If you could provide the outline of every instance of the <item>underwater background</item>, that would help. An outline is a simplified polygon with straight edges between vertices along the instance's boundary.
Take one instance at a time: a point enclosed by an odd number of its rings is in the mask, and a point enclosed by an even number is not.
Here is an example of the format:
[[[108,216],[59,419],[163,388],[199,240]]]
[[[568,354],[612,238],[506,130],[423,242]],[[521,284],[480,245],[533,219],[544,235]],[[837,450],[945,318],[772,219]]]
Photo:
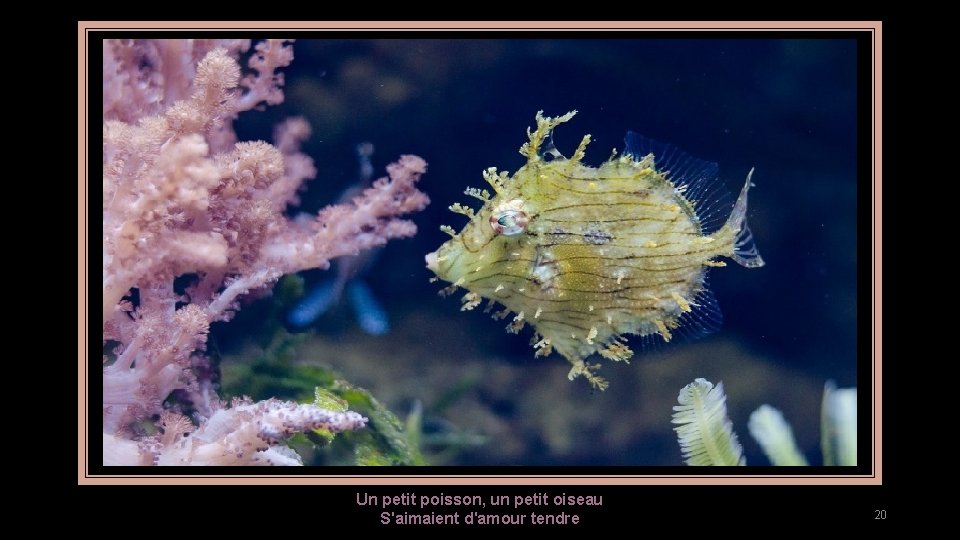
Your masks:
[[[375,178],[401,154],[418,154],[430,164],[418,187],[432,198],[429,208],[412,216],[420,230],[413,239],[392,241],[356,275],[389,320],[386,332],[361,328],[348,295],[305,328],[292,328],[286,319],[301,295],[329,285],[337,270],[303,272],[301,281],[283,279],[273,295],[245,306],[232,323],[213,325],[209,347],[222,368],[224,395],[248,394],[255,398],[302,397],[281,366],[323,366],[368,391],[402,419],[412,411],[422,415],[422,443],[428,465],[682,465],[682,458],[670,420],[679,390],[699,376],[725,385],[730,415],[750,466],[770,464],[746,430],[749,413],[765,402],[781,410],[792,425],[798,445],[812,465],[820,464],[820,399],[827,379],[847,388],[857,385],[857,43],[851,39],[300,39],[294,45],[296,59],[286,71],[286,101],[280,106],[241,115],[236,127],[241,139],[269,139],[274,123],[296,114],[308,118],[314,133],[303,149],[317,162],[318,178],[309,182],[300,209],[313,212],[335,201],[363,177],[356,146],[371,142]],[[695,157],[719,163],[722,182],[734,193],[754,166],[748,221],[767,266],[749,270],[734,264],[708,272],[725,321],[720,331],[693,342],[673,343],[652,351],[638,351],[629,364],[604,361],[599,374],[611,381],[608,391],[596,392],[583,380],[567,381],[568,363],[558,355],[534,359],[529,328],[514,336],[480,310],[460,312],[459,295],[441,299],[442,283],[432,283],[423,258],[448,238],[438,227],[446,223],[459,231],[466,219],[446,210],[454,202],[469,203],[465,187],[484,187],[481,171],[491,166],[513,172],[526,161],[518,152],[538,109],[553,117],[575,109],[580,113],[554,133],[557,149],[569,156],[585,132],[594,136],[585,163],[596,166],[622,145],[627,129],[673,145]],[[278,366],[268,383],[256,376],[256,364]],[[316,455],[313,463],[336,463],[328,456]]]

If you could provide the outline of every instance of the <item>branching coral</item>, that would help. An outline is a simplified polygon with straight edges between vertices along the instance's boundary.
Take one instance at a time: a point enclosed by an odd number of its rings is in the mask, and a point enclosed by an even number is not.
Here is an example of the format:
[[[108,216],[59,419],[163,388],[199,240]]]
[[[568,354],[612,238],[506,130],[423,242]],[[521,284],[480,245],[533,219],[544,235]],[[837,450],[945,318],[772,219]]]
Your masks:
[[[238,417],[260,414],[255,431],[262,435],[275,411],[295,411],[315,420],[322,417],[332,431],[362,426],[357,417],[326,417],[319,407],[276,402],[244,406],[258,409],[224,409],[205,375],[203,351],[211,322],[230,320],[242,295],[270,285],[284,274],[311,268],[327,268],[331,258],[349,255],[416,232],[415,224],[397,217],[423,209],[430,201],[414,187],[427,164],[417,156],[407,155],[388,167],[388,174],[350,203],[327,207],[312,220],[289,220],[282,214],[287,205],[298,203],[297,189],[316,172],[311,159],[299,152],[300,143],[309,136],[309,127],[303,119],[289,119],[277,128],[272,145],[262,141],[238,142],[231,124],[240,112],[282,101],[283,74],[276,71],[293,61],[292,45],[280,39],[258,43],[247,64],[251,71],[243,76],[237,57],[251,46],[248,41],[175,40],[117,41],[104,42],[103,89],[103,343],[114,345],[113,355],[104,357],[103,380],[104,456],[130,455],[131,424],[167,414],[161,403],[176,389],[190,398],[200,424],[189,444],[177,442],[177,458],[165,459],[173,441],[143,454],[144,440],[136,442],[138,461],[190,462],[214,463],[209,449],[217,448],[228,463],[293,463],[272,449],[269,458],[239,448],[228,439],[250,428]],[[182,275],[193,278],[185,294],[176,292],[173,281]],[[312,421],[290,423],[291,429],[308,429]],[[217,419],[223,425],[214,430],[209,425]]]
[[[159,425],[161,434],[136,441],[125,440],[115,435],[104,433],[104,465],[301,465],[300,456],[281,443],[283,439],[295,432],[318,429],[336,432],[363,427],[366,419],[352,411],[341,412],[328,410],[309,404],[299,404],[271,399],[256,403],[246,400],[235,400],[230,409],[220,408],[197,429],[186,416],[168,411],[160,413]]]

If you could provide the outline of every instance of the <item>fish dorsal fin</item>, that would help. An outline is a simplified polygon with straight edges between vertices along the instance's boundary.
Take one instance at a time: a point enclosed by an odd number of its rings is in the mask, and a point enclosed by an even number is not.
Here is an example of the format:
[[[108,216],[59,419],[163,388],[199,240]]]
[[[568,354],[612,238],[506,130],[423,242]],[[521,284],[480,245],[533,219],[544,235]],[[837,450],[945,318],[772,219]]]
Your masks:
[[[671,145],[647,138],[633,131],[628,131],[626,136],[624,154],[632,155],[637,161],[650,154],[654,155],[654,162],[657,170],[666,174],[666,176],[682,194],[685,199],[693,203],[702,234],[711,234],[722,227],[734,203],[732,196],[719,179],[719,167],[716,163],[698,159]]]

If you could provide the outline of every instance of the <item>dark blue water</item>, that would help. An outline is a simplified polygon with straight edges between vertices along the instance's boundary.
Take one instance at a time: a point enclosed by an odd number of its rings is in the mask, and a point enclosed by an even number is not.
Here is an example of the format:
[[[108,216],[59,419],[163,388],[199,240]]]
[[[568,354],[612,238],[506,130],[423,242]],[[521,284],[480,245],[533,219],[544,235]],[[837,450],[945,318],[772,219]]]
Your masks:
[[[267,136],[271,124],[284,116],[305,115],[315,130],[306,150],[317,162],[319,173],[304,197],[303,208],[313,211],[333,201],[358,178],[355,145],[366,140],[374,144],[377,175],[402,152],[425,157],[430,167],[420,186],[434,202],[414,219],[421,229],[414,239],[390,243],[367,280],[396,324],[388,335],[370,338],[350,325],[347,311],[319,323],[310,353],[381,397],[402,414],[416,398],[428,404],[444,393],[444,385],[468,384],[464,395],[440,416],[489,437],[489,444],[457,453],[453,464],[680,464],[679,452],[669,426],[670,409],[680,388],[700,375],[727,385],[732,418],[752,464],[767,464],[745,430],[748,413],[765,401],[785,411],[810,462],[818,462],[819,388],[829,378],[843,387],[856,385],[857,260],[856,43],[852,40],[796,39],[630,39],[604,40],[523,39],[518,40],[302,40],[295,43],[296,59],[287,73],[287,102],[264,113],[246,113],[238,129],[242,139]],[[437,229],[443,223],[459,229],[465,220],[445,209],[454,202],[469,202],[463,191],[467,186],[484,187],[480,172],[490,166],[515,171],[525,160],[517,152],[538,109],[553,117],[576,108],[580,114],[555,132],[557,149],[569,156],[585,132],[594,136],[586,161],[596,166],[622,145],[627,129],[671,144],[696,157],[718,163],[724,184],[737,191],[750,168],[756,167],[748,220],[767,266],[753,271],[734,265],[712,271],[712,283],[724,315],[723,329],[702,341],[636,357],[631,365],[603,368],[612,388],[603,395],[593,394],[582,380],[566,381],[567,363],[558,357],[533,360],[527,334],[512,336],[479,312],[460,313],[457,298],[439,299],[422,258],[448,238]]]

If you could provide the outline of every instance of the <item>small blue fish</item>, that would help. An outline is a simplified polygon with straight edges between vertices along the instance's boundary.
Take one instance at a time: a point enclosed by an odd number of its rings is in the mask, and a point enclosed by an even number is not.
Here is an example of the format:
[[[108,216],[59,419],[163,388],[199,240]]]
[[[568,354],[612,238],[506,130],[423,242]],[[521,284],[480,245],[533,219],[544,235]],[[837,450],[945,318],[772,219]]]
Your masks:
[[[287,314],[287,323],[295,330],[304,330],[339,303],[345,291],[358,323],[365,332],[372,335],[385,335],[389,330],[389,320],[386,312],[362,277],[374,264],[379,254],[379,249],[372,249],[355,256],[342,257],[332,262],[336,275],[333,279],[322,281],[303,297]],[[374,170],[370,161],[374,148],[371,143],[363,143],[357,146],[360,174],[360,181],[341,195],[339,202],[347,202],[360,195],[364,189],[370,185]]]
[[[360,327],[367,333],[373,335],[383,335],[389,332],[389,319],[385,310],[377,300],[370,288],[362,279],[357,278],[351,281],[338,272],[337,278],[321,282],[306,295],[287,314],[287,322],[293,329],[300,330],[307,328],[323,315],[337,305],[345,292]]]

